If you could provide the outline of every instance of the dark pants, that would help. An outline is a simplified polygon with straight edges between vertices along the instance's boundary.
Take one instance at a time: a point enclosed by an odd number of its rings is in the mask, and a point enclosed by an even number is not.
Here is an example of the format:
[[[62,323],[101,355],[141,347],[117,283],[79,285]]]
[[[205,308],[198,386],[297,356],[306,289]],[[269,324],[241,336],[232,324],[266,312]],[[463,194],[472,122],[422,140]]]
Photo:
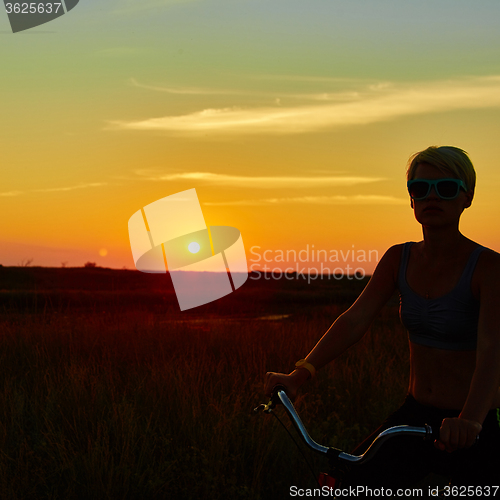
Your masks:
[[[392,438],[383,445],[375,457],[366,464],[352,468],[341,485],[395,488],[403,488],[413,486],[430,473],[449,476],[453,485],[478,486],[500,485],[500,408],[489,412],[483,424],[478,443],[467,449],[458,450],[451,453],[441,451],[435,448],[433,442],[427,442],[417,437],[400,437]],[[403,405],[386,420],[379,428],[354,450],[353,454],[360,455],[367,449],[375,437],[383,430],[396,425],[422,426],[426,424],[439,428],[444,418],[458,417],[459,411],[453,410],[444,410],[419,404],[412,396],[408,395]]]

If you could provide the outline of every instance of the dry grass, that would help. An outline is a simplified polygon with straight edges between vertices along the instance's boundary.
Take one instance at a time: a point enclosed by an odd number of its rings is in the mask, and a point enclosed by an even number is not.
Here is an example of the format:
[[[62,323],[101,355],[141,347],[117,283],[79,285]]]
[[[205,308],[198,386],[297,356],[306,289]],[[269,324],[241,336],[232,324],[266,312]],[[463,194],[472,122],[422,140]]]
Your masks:
[[[312,484],[308,471],[293,444],[270,415],[252,415],[251,409],[263,400],[263,378],[266,370],[286,371],[313,346],[344,306],[313,306],[281,321],[220,319],[192,322],[167,322],[164,315],[117,308],[109,312],[82,312],[77,309],[58,310],[45,307],[36,314],[6,308],[0,320],[0,499],[192,499],[239,498],[256,500],[287,497],[290,484]],[[406,339],[398,320],[395,306],[385,309],[363,341],[330,368],[321,371],[316,382],[306,387],[296,405],[315,440],[349,450],[402,401],[406,390],[407,352]]]

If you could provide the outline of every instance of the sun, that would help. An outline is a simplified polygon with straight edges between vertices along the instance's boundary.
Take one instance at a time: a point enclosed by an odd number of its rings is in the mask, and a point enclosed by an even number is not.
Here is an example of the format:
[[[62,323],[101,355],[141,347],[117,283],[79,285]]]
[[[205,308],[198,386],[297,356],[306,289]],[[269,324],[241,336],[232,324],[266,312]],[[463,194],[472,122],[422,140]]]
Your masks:
[[[196,242],[192,242],[188,245],[188,249],[192,254],[197,253],[200,249],[200,245]]]

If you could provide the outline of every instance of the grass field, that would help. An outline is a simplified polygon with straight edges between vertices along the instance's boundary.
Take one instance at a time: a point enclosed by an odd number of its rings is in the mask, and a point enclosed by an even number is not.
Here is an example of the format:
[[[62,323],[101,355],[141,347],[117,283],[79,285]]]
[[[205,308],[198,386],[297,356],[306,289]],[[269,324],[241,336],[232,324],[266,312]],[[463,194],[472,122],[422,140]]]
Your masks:
[[[311,284],[295,281],[248,281],[240,290],[221,300],[180,314],[169,282],[164,278],[127,271],[0,268],[0,499],[213,499],[220,498],[249,499],[288,498],[289,485],[314,486],[313,479],[293,443],[271,415],[252,415],[252,408],[265,401],[262,390],[265,371],[289,371],[296,360],[304,356],[340,313],[344,311],[367,282],[323,280]],[[319,442],[350,450],[405,398],[408,358],[406,335],[398,320],[396,301],[389,303],[363,340],[334,364],[321,371],[315,381],[304,387],[296,405],[312,436]],[[309,455],[319,470],[327,465]]]

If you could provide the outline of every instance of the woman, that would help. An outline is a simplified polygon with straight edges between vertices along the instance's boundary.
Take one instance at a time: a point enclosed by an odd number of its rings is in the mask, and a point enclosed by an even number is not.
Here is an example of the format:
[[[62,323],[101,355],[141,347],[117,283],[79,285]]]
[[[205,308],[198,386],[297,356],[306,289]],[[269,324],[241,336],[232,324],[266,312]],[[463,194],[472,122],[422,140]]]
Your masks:
[[[387,419],[375,433],[393,425],[422,425],[426,423],[440,427],[440,438],[433,444],[410,438],[396,439],[385,448],[378,459],[356,469],[346,479],[347,484],[371,486],[410,486],[430,472],[450,473],[453,485],[497,485],[500,468],[500,325],[498,318],[500,307],[500,255],[474,242],[460,233],[459,222],[462,212],[472,204],[475,185],[475,170],[464,150],[452,147],[431,147],[411,157],[407,173],[408,188],[415,217],[422,226],[423,241],[396,245],[384,254],[365,289],[353,305],[338,318],[305,359],[297,362],[295,371],[287,375],[270,372],[266,374],[266,392],[269,396],[274,386],[280,384],[286,387],[290,396],[295,397],[298,389],[320,369],[362,338],[374,318],[395,291],[399,290],[401,299],[400,316],[410,335],[410,379],[408,395],[402,407]],[[356,454],[363,452],[372,440],[371,436],[355,450]]]

